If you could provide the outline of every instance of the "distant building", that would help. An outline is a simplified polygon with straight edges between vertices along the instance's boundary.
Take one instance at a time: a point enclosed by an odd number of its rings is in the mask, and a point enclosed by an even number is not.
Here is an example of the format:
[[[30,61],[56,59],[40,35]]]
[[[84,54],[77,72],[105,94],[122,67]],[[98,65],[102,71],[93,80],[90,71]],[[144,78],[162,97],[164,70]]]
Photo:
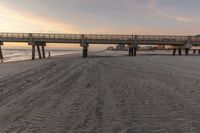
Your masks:
[[[119,44],[116,46],[116,50],[125,51],[126,49],[126,45],[124,44]]]
[[[157,49],[165,49],[165,45],[159,45],[158,44]]]

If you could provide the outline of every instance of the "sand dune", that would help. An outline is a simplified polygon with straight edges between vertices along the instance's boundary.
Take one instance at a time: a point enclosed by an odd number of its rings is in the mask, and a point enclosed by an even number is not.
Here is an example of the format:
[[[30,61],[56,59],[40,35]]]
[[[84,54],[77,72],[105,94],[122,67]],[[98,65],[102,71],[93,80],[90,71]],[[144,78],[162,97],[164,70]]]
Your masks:
[[[66,58],[62,57],[50,60],[34,61],[0,64],[0,132],[16,132],[20,133],[35,132],[47,133],[51,132],[76,133],[199,133],[200,131],[200,74],[200,56],[174,56],[148,56],[126,57],[128,56],[118,57],[116,53],[107,52],[105,57],[100,57],[101,53],[97,54],[94,58],[83,59],[78,56],[73,56]]]

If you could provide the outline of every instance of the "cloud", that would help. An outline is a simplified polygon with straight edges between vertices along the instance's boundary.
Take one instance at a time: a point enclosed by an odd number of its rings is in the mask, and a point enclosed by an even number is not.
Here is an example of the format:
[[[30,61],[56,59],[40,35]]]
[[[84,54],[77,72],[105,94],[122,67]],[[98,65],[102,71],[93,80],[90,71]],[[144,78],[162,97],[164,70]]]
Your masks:
[[[146,8],[152,9],[156,9],[156,6],[157,0],[149,0],[148,7]]]
[[[162,17],[163,15],[163,17],[171,19],[182,22],[193,23],[197,21],[197,20],[192,19],[188,17],[182,16],[174,16],[166,14],[161,14]]]
[[[18,12],[14,10],[7,8],[3,6],[0,6],[0,16],[2,20],[3,21],[0,21],[1,26],[0,30],[2,31],[6,30],[8,31],[12,30],[20,32],[54,32],[67,33],[65,32],[72,33],[78,33],[77,27],[76,29],[74,25],[73,25],[48,17],[35,16],[31,14],[24,13]],[[19,27],[16,26],[21,26]]]
[[[160,0],[149,0],[149,3],[147,7],[149,10],[153,10],[155,15],[157,15],[161,17],[173,20],[180,22],[187,23],[194,23],[200,21],[197,19],[191,18],[188,16],[182,15],[178,15],[175,13],[172,14],[171,12],[167,10],[162,6],[157,4],[159,1]]]
[[[104,0],[61,0],[57,1],[53,0],[36,0],[27,2],[27,0],[0,0],[1,2],[4,1],[0,6],[0,25],[1,23],[0,31],[21,32],[38,32],[69,33],[93,33],[126,34],[173,34],[178,32],[187,34],[192,32],[194,33],[198,32],[197,27],[199,23],[199,18],[197,14],[187,13],[180,11],[178,7],[175,9],[172,4],[172,0],[167,1],[161,0],[128,0],[125,2],[121,0],[112,0],[108,1]],[[177,0],[175,0],[174,3],[177,3]],[[188,27],[187,30],[183,27]]]

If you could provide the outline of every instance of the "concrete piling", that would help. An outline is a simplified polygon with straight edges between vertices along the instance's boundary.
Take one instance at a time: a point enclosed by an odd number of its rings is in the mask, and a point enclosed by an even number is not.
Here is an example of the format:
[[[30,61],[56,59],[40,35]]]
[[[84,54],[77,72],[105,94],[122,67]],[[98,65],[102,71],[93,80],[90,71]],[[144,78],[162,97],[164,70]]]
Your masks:
[[[39,59],[42,59],[40,48],[40,45],[37,45],[37,48]]]
[[[47,58],[45,56],[45,45],[42,45],[42,52],[43,58]]]
[[[185,50],[185,54],[186,56],[189,55],[189,49],[187,47]]]
[[[194,49],[193,52],[194,55],[196,53],[196,49]]]
[[[133,47],[130,47],[129,50],[129,56],[133,56]]]
[[[35,60],[35,46],[36,45],[32,44],[32,60]]]
[[[3,54],[1,46],[3,45],[3,42],[0,42],[0,59],[3,59]]]
[[[176,49],[173,49],[173,55],[174,57],[176,53]]]
[[[129,48],[129,56],[131,56],[131,48]]]
[[[138,48],[134,47],[134,54],[132,55],[137,56],[137,49]]]
[[[180,56],[182,55],[182,51],[180,47],[178,50],[179,57]]]
[[[88,55],[88,47],[83,47],[83,58],[86,58]]]

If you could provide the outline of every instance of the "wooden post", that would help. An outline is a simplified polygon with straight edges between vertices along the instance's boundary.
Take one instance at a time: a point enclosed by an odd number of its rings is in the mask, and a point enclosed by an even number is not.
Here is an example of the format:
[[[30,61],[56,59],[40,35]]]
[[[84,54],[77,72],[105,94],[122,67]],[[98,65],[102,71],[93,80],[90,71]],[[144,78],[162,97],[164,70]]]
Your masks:
[[[47,58],[45,56],[45,45],[42,45],[42,52],[43,58]]]
[[[42,59],[40,48],[40,45],[37,45],[37,47],[39,59]]]
[[[182,51],[180,47],[178,50],[179,56],[183,55],[182,54]]]
[[[173,55],[174,57],[176,53],[176,49],[173,49]]]
[[[32,44],[32,60],[35,60],[35,46],[36,45]]]

